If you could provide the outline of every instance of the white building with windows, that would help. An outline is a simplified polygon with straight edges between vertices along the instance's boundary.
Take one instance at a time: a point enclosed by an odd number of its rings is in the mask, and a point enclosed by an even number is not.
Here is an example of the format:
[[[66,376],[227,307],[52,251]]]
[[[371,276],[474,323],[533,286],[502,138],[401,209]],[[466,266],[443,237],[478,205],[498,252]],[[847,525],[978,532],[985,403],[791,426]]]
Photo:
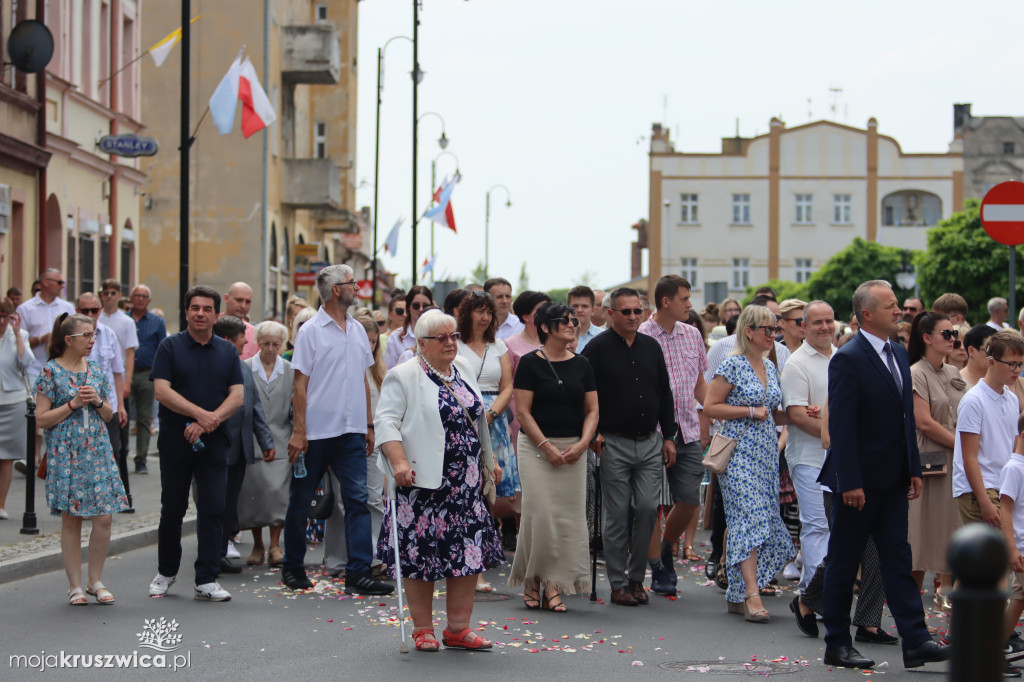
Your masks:
[[[895,139],[878,133],[875,119],[870,119],[865,130],[823,120],[791,128],[773,117],[768,134],[750,138],[723,138],[721,153],[676,152],[661,124],[654,124],[650,154],[650,213],[647,234],[650,291],[662,274],[681,274],[691,282],[694,306],[744,295],[747,287],[775,279],[803,282],[855,237],[902,248],[925,249],[925,231],[963,206],[963,156],[956,142],[947,153],[905,154]]]

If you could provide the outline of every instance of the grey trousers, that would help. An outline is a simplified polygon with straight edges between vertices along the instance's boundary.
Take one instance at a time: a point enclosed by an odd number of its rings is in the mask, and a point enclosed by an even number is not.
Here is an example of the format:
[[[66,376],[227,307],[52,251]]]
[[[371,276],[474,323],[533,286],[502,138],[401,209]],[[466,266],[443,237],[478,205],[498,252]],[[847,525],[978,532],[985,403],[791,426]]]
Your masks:
[[[151,435],[150,430],[152,419],[153,405],[155,393],[155,386],[149,379],[149,369],[138,371],[133,374],[131,386],[131,399],[136,409],[136,451],[134,459],[136,466],[146,463]]]
[[[329,573],[336,573],[345,568],[348,562],[344,519],[345,514],[339,482],[333,472],[328,470],[335,501],[335,507],[330,517],[325,521],[324,538],[324,570]],[[376,465],[376,449],[374,455],[367,460],[367,481],[368,493],[367,506],[370,512],[372,540],[373,545],[371,556],[375,556],[385,508],[382,499],[382,494],[385,484],[385,476]],[[371,565],[376,565],[383,562],[374,558]]]
[[[643,584],[646,572],[648,546],[657,518],[664,464],[661,452],[663,439],[659,433],[655,432],[643,441],[635,441],[619,436],[604,434],[605,442],[601,458],[602,528],[607,578],[613,590],[628,586],[629,579]],[[631,501],[633,508],[632,534],[627,526]],[[631,557],[628,551],[631,543],[633,550]]]

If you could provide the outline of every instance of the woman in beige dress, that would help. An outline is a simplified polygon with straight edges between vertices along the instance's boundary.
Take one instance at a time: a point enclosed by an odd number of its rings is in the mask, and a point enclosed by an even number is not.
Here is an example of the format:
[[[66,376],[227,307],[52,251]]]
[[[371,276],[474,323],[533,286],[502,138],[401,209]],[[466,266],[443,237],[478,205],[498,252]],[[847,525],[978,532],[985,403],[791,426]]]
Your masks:
[[[935,607],[944,611],[950,610],[949,592],[952,588],[952,580],[946,558],[949,538],[962,525],[952,497],[952,469],[958,405],[968,388],[958,368],[942,360],[950,354],[959,335],[945,314],[931,312],[918,314],[914,321],[908,349],[914,393],[914,413],[917,429],[917,442],[921,457],[924,485],[922,495],[909,503],[909,538],[912,549],[914,575],[920,586],[926,571],[936,572],[941,583],[934,596]]]

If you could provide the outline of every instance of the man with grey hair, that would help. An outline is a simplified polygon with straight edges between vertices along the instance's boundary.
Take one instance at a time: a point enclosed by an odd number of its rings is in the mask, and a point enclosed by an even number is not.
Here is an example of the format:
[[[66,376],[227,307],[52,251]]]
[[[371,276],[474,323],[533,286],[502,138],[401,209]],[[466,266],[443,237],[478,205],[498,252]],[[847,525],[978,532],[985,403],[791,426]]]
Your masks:
[[[37,294],[19,306],[16,312],[20,317],[22,326],[30,335],[29,344],[36,359],[27,371],[33,386],[47,359],[47,348],[54,322],[62,313],[75,314],[74,305],[59,296],[64,291],[65,283],[60,270],[53,268],[47,268],[40,275],[41,288]]]
[[[390,594],[394,589],[370,576],[373,551],[367,484],[367,454],[373,450],[373,421],[370,403],[370,391],[365,372],[374,362],[366,331],[349,310],[356,302],[359,286],[348,265],[331,265],[317,273],[316,284],[323,303],[316,315],[302,326],[296,338],[292,366],[295,371],[293,395],[294,427],[288,446],[288,459],[293,464],[303,458],[307,475],[293,479],[284,527],[285,555],[282,564],[282,582],[291,589],[308,589],[313,587],[304,570],[306,517],[316,488],[329,467],[340,483],[341,495],[346,510],[344,521],[348,552],[345,592],[373,595]]]
[[[993,297],[987,303],[987,309],[989,313],[989,319],[986,323],[988,326],[1000,331],[1004,329],[1012,329],[1006,321],[1009,317],[1009,307],[1006,299],[1001,297]]]
[[[162,317],[149,310],[151,299],[151,291],[145,284],[139,284],[131,291],[131,316],[136,326],[138,345],[135,355],[130,392],[130,399],[135,408],[136,418],[136,450],[134,458],[136,474],[149,474],[146,460],[149,449],[155,388],[154,383],[150,379],[150,373],[159,345],[167,335],[165,323]]]
[[[832,355],[828,368],[828,429],[831,445],[822,467],[820,482],[833,490],[832,531],[829,542],[822,609],[826,630],[824,664],[867,669],[875,664],[853,648],[849,630],[853,586],[868,538],[875,540],[881,564],[886,600],[902,640],[904,667],[911,668],[950,658],[951,649],[934,642],[926,626],[918,585],[912,575],[912,557],[908,537],[908,501],[919,497],[923,488],[920,456],[917,445],[912,382],[907,352],[900,344],[890,342],[902,313],[890,284],[880,279],[862,283],[853,294],[853,307],[861,332]]]

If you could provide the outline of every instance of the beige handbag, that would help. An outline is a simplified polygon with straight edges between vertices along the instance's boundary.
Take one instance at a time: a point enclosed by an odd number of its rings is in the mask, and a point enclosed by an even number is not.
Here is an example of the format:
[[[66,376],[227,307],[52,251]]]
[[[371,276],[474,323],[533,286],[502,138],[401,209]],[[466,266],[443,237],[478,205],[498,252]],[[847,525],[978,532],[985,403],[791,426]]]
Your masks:
[[[702,461],[703,466],[715,474],[721,475],[727,471],[730,460],[737,445],[738,439],[730,438],[723,435],[719,432],[714,435]],[[740,439],[745,434],[750,425],[749,423],[741,434]]]

